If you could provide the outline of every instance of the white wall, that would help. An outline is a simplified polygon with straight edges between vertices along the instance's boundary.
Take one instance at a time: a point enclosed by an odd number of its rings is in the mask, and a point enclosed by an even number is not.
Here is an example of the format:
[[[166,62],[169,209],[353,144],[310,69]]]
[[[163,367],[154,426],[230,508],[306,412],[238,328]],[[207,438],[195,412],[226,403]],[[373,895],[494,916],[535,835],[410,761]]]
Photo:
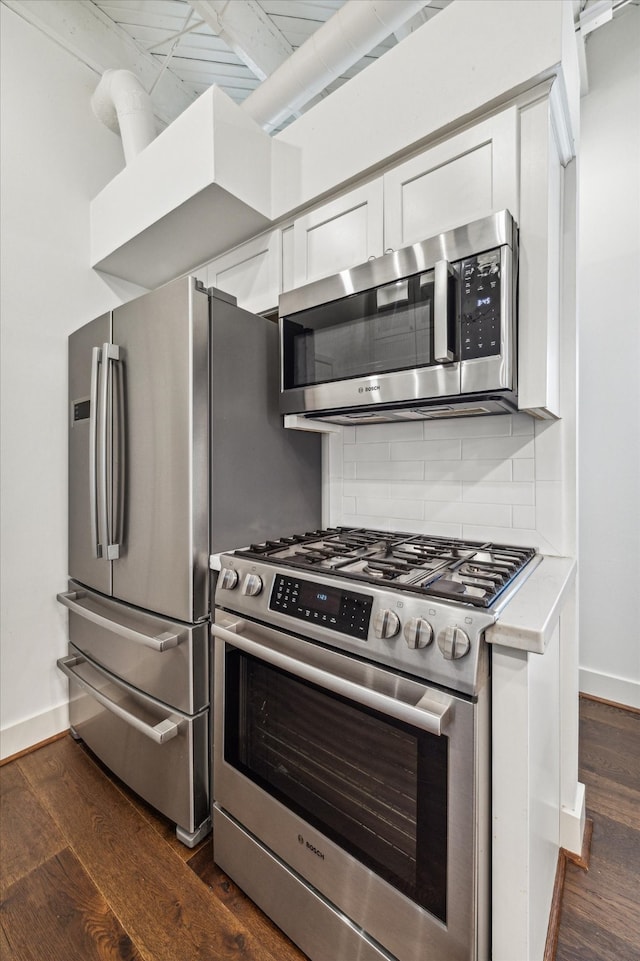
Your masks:
[[[640,8],[629,6],[619,17],[592,33],[586,45],[590,92],[583,99],[580,185],[579,350],[580,385],[579,389],[580,617],[580,690],[640,708],[640,634],[637,615],[640,580],[640,33]]]
[[[89,200],[123,166],[120,140],[94,120],[89,101],[98,78],[88,69],[1,4],[2,124],[1,376],[2,388],[1,560],[0,711],[1,757],[6,757],[67,727],[67,682],[55,667],[55,660],[66,652],[66,613],[54,596],[66,587],[67,547],[67,334],[93,316],[130,297],[134,289],[115,281],[111,286],[89,267]]]

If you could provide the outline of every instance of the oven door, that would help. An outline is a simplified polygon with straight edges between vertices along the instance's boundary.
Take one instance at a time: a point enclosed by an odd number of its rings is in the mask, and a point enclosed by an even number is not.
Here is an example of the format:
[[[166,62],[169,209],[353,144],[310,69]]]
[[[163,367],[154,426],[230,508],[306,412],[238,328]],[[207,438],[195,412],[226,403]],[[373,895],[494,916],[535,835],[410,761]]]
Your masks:
[[[215,827],[215,858],[312,958],[325,959],[342,943],[339,927],[360,929],[363,942],[380,946],[381,954],[351,951],[350,957],[398,958],[402,961],[467,961],[486,956],[487,811],[486,797],[488,758],[487,705],[455,695],[298,638],[218,611],[212,629],[215,639],[214,793],[219,823],[232,822],[258,845],[254,863],[247,864],[251,848],[226,843]],[[313,916],[318,899],[326,901],[327,911],[322,923],[296,925],[284,906],[271,901],[281,879],[260,866],[268,852],[271,864],[281,864],[282,883],[293,875],[309,892],[301,917]]]

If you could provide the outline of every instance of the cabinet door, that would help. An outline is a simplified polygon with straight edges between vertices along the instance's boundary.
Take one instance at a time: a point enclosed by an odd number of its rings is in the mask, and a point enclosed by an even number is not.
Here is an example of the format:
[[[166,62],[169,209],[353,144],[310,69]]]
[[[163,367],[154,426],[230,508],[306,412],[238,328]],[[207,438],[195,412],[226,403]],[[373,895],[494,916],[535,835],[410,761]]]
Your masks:
[[[297,286],[360,264],[383,253],[383,229],[382,180],[379,179],[354,190],[321,207],[297,219],[294,224],[294,277]]]
[[[207,285],[216,287],[236,297],[239,306],[253,313],[262,313],[277,307],[281,283],[280,230],[275,230],[255,238],[218,257],[207,266]]]
[[[456,135],[398,166],[384,175],[384,248],[398,249],[506,208],[518,219],[518,194],[517,109],[513,107]]]

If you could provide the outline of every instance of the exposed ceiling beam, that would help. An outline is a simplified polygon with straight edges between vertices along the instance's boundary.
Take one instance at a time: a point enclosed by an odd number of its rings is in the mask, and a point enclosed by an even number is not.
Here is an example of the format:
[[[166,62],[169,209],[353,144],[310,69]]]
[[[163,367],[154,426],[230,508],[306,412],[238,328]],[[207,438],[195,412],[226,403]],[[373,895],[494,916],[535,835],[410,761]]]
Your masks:
[[[400,42],[429,20],[430,14],[427,7],[425,8],[409,20],[395,29],[393,34],[398,42]]]
[[[278,28],[264,12],[258,3],[253,0],[189,0],[190,4],[198,15],[211,27],[212,31],[224,41],[255,75],[261,81],[272,74],[293,52],[293,48]]]
[[[162,66],[158,60],[140,49],[126,32],[103,14],[95,4],[87,0],[3,0],[4,4],[53,40],[100,76],[108,69],[129,69],[139,78],[146,90],[151,90]],[[154,113],[162,124],[168,124],[196,99],[197,94],[167,70],[152,97]]]

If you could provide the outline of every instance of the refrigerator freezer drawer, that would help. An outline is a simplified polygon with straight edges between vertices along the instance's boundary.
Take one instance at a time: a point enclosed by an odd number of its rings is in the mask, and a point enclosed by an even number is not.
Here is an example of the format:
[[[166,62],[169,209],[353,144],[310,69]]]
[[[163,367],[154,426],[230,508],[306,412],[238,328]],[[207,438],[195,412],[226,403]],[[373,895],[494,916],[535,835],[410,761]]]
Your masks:
[[[186,714],[194,714],[209,705],[207,624],[189,625],[169,620],[111,599],[85,588],[71,579],[68,593],[58,595],[58,600],[69,609],[69,639],[83,654],[130,685]]]
[[[208,708],[195,716],[184,715],[142,694],[100,668],[70,643],[69,656],[58,661],[59,668],[69,677],[70,723],[74,731],[108,768],[145,800],[177,825],[187,835],[194,834],[210,817],[209,803]]]

